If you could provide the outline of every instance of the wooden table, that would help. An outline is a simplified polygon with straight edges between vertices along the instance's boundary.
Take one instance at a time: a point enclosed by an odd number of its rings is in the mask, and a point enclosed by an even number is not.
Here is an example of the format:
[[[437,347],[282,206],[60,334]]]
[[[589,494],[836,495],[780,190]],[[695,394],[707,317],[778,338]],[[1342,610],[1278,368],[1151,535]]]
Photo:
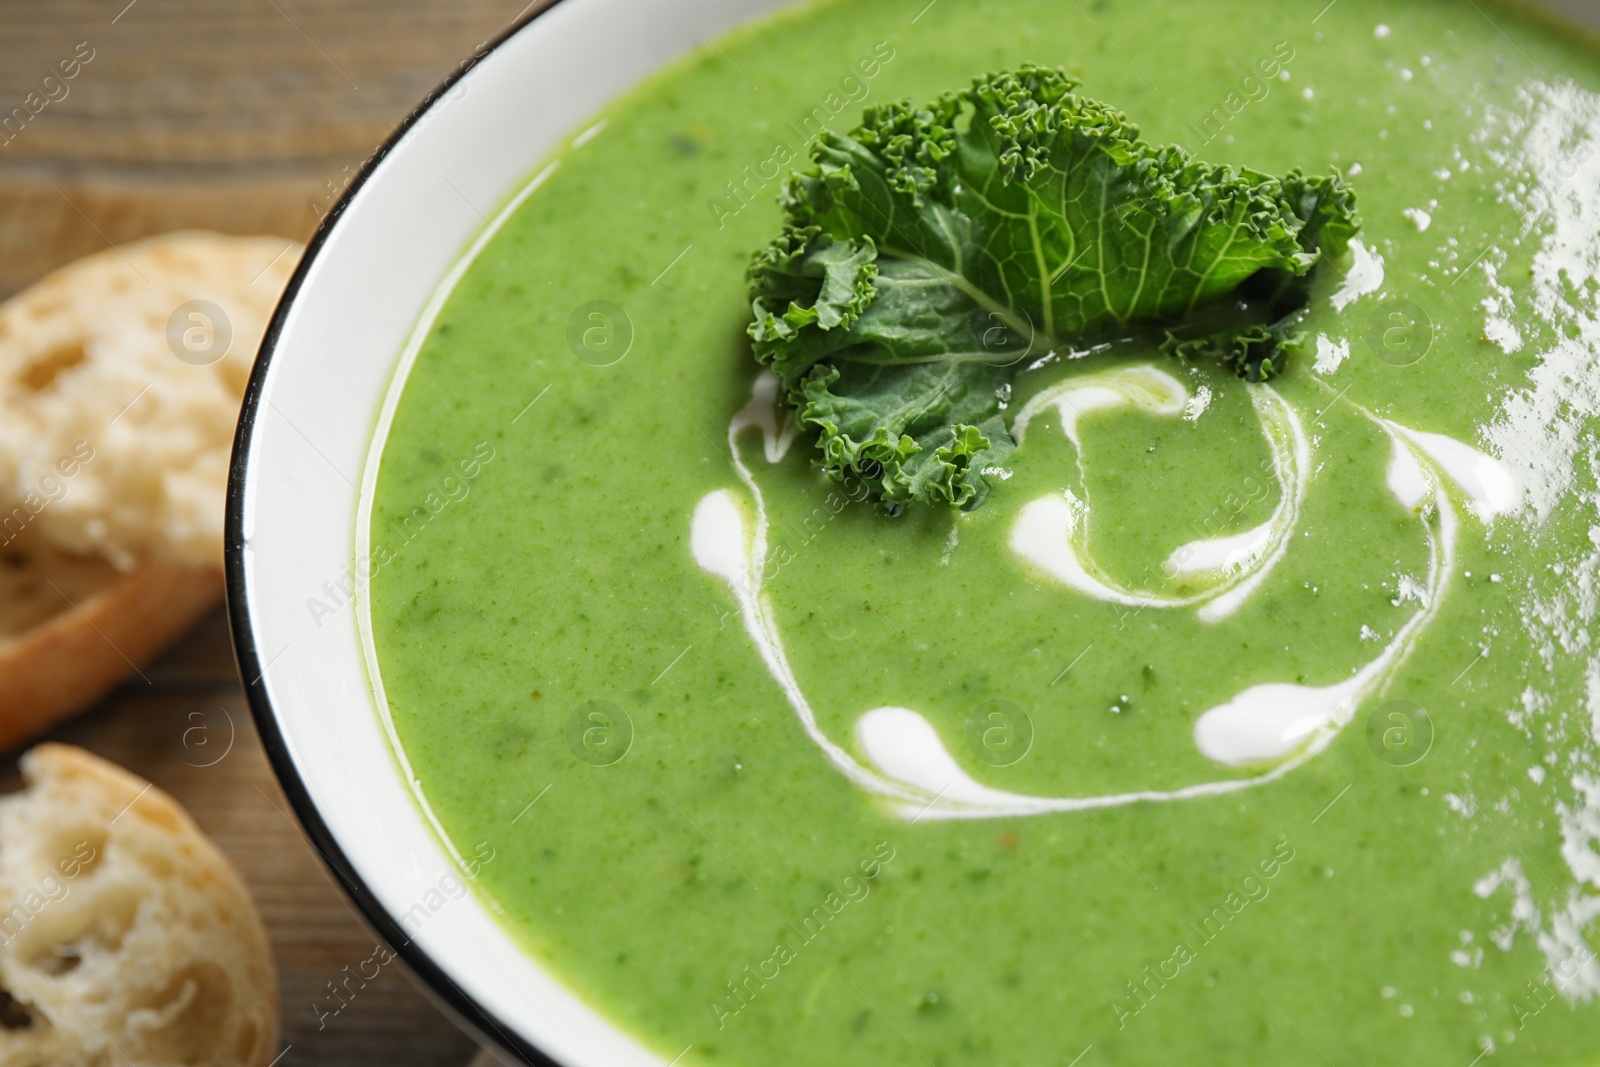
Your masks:
[[[462,58],[517,17],[524,0],[27,0],[0,0],[0,297],[64,261],[143,235],[186,226],[307,239],[331,200],[379,142]],[[392,967],[319,1030],[315,1008],[341,969],[369,957],[376,942],[304,839],[264,759],[235,670],[224,617],[219,609],[151,669],[51,736],[97,752],[152,780],[184,802],[240,869],[268,926],[278,962],[286,1066],[373,1063],[465,1067],[474,1046]],[[2,123],[64,60],[93,53],[59,94],[22,125]],[[0,766],[0,787],[17,784],[14,755]]]

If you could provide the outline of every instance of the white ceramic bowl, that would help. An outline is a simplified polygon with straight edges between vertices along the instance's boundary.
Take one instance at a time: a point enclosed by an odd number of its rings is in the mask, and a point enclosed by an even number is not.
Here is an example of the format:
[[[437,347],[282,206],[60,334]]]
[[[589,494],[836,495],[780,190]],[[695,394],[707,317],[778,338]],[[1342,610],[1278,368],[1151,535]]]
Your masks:
[[[403,928],[399,921],[456,872],[409,788],[402,759],[375,711],[371,677],[350,605],[330,616],[309,611],[310,598],[332,605],[350,572],[357,535],[358,500],[389,388],[478,240],[522,181],[592,115],[648,74],[700,44],[789,0],[563,0],[525,18],[425,101],[373,160],[322,224],[272,321],[246,395],[234,456],[228,502],[227,559],[230,611],[239,664],[268,754],[311,839],[376,929],[466,1026],[531,1063],[597,1067],[659,1067],[662,1061],[587,1007],[522,952],[475,897],[466,896]],[[1546,6],[1600,29],[1595,0],[1547,0]]]

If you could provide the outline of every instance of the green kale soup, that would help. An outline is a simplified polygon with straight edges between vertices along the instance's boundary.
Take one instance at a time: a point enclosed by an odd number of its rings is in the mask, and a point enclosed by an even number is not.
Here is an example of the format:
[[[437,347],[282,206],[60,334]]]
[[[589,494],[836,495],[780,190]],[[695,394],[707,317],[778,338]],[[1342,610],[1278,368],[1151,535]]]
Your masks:
[[[636,1038],[679,1064],[909,1065],[1600,1064],[1600,657],[1591,634],[1600,578],[1600,54],[1577,33],[1480,0],[858,1],[797,8],[708,45],[617,102],[512,196],[442,305],[398,390],[357,555],[381,694],[425,804],[458,852],[493,845],[472,884],[529,954]]]

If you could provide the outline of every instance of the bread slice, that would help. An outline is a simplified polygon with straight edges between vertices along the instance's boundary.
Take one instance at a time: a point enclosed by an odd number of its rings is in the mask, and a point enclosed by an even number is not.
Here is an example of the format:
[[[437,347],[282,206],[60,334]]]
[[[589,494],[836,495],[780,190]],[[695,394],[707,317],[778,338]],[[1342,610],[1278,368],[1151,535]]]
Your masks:
[[[0,750],[9,749],[90,704],[149,661],[220,599],[223,512],[228,461],[240,400],[265,325],[299,256],[300,245],[284,239],[180,231],[109,249],[64,266],[0,306]]]
[[[221,571],[159,562],[145,564],[126,574],[102,559],[65,552],[38,535],[26,534],[0,549],[0,751],[11,749],[68,715],[89,706],[125,678],[143,668],[170,643],[190,628],[222,597]]]
[[[0,800],[0,1067],[266,1067],[277,1053],[276,979],[265,932],[237,872],[174,799],[141,779],[78,748],[44,743],[22,757],[25,790]]]
[[[101,555],[126,569],[154,557],[197,566],[221,564],[224,500],[229,458],[242,395],[268,320],[299,257],[300,245],[282,238],[179,232],[133,242],[70,263],[0,305],[0,540],[22,526],[40,529],[55,543],[85,554]]]

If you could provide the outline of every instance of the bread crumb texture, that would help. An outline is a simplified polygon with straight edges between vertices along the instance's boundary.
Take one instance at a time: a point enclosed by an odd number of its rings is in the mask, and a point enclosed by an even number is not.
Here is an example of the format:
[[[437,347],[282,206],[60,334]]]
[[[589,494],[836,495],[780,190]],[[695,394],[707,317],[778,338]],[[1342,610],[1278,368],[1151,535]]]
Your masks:
[[[301,253],[301,246],[280,237],[235,237],[189,230],[146,239],[77,260],[0,305],[0,524],[32,526],[64,549],[104,557],[124,571],[152,558],[188,565],[220,566],[227,467],[242,394],[268,320]]]
[[[177,802],[148,782],[70,745],[42,744],[22,757],[25,788],[0,802],[0,1067],[168,1067],[172,1065],[263,1067],[271,1062],[277,1038],[276,982],[266,935],[237,873]]]

